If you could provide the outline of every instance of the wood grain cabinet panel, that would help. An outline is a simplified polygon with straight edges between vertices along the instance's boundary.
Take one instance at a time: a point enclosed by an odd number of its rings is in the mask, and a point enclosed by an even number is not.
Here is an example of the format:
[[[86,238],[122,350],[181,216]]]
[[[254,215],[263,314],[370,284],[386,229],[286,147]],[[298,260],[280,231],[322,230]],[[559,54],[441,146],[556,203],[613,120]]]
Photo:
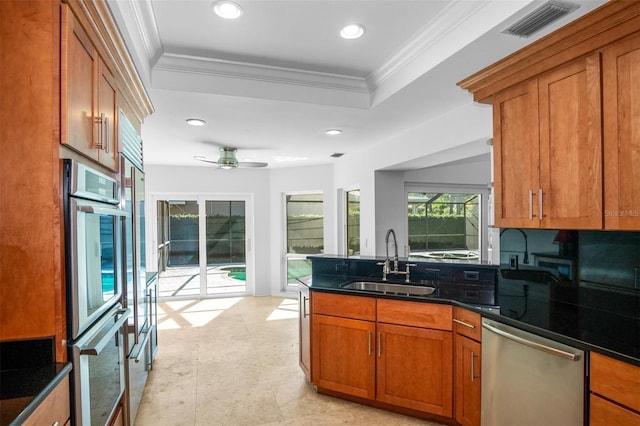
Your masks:
[[[312,359],[312,371],[313,383],[318,387],[358,397],[369,399],[375,399],[375,358],[374,354],[375,336],[375,323],[366,321],[316,314],[315,310],[312,319],[312,346],[313,350]]]
[[[520,228],[533,227],[538,224],[537,213],[533,206],[533,198],[539,186],[539,147],[538,88],[537,79],[520,84],[496,94],[493,104],[493,117],[494,127],[493,134],[494,178],[494,198],[495,226]]]
[[[92,41],[80,23],[66,5],[62,6],[62,43],[61,52],[62,62],[61,85],[62,89],[61,96],[62,117],[61,124],[61,143],[114,171],[118,171],[119,165],[116,132],[116,95],[117,91],[114,77],[100,56]]]
[[[23,424],[23,426],[60,425],[66,424],[70,419],[70,393],[69,378],[67,375],[51,392],[29,417]]]
[[[640,367],[636,366],[592,352],[590,366],[590,387],[591,391],[618,403],[640,412]]]
[[[464,426],[479,426],[481,417],[481,344],[469,338],[462,335],[455,335],[455,418],[457,422]]]
[[[603,222],[602,191],[602,164],[600,56],[596,54],[577,60],[496,94],[494,98],[494,191],[495,225],[500,227],[567,229],[601,229]]]
[[[453,395],[452,333],[446,331],[377,323],[377,390],[376,397],[378,401],[447,417],[452,417]]]
[[[639,414],[619,405],[609,401],[594,394],[590,394],[589,426],[636,426],[640,425],[640,414]]]
[[[605,228],[613,230],[640,230],[640,119],[640,46],[640,33],[637,33],[603,49],[602,65],[603,69],[603,92],[605,164],[604,182],[605,186]]]

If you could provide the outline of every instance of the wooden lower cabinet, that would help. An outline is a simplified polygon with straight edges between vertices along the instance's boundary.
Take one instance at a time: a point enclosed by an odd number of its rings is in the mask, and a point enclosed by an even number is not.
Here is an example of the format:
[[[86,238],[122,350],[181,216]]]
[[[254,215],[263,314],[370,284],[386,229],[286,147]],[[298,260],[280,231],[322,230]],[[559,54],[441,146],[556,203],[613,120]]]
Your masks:
[[[27,419],[22,426],[55,425],[66,425],[70,420],[70,395],[69,376],[67,375],[51,392]]]
[[[452,306],[312,292],[312,381],[320,391],[330,391],[379,403],[384,408],[397,407],[431,415],[451,418],[453,414],[453,337],[451,321]]]
[[[609,401],[592,393],[590,397],[589,426],[609,426],[613,425],[620,426],[636,426],[640,425],[640,414],[632,411],[624,407]]]
[[[624,426],[629,425],[636,426],[640,425],[640,380],[640,367],[636,366],[592,352],[590,356],[590,406],[589,417],[591,426],[608,425]]]
[[[375,399],[375,360],[374,351],[375,323],[368,321],[314,314],[312,320],[312,371],[313,383],[318,387],[362,398]]]
[[[377,328],[377,367],[376,371],[377,387],[376,399],[381,402],[447,417],[452,417],[453,397],[452,376],[453,372],[452,359],[452,333],[448,331],[426,329],[422,328],[378,323]]]
[[[455,339],[455,418],[458,423],[464,426],[476,426],[480,425],[481,413],[481,344],[467,337],[456,334]]]

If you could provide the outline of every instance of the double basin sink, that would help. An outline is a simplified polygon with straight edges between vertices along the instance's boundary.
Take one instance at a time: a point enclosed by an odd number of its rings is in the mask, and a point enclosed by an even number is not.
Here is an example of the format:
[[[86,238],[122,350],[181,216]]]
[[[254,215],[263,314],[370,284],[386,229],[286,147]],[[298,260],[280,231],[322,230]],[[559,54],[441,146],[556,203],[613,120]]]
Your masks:
[[[437,289],[434,287],[413,285],[409,284],[400,284],[381,282],[358,281],[354,281],[341,285],[341,288],[346,289],[380,293],[405,296],[429,296]]]

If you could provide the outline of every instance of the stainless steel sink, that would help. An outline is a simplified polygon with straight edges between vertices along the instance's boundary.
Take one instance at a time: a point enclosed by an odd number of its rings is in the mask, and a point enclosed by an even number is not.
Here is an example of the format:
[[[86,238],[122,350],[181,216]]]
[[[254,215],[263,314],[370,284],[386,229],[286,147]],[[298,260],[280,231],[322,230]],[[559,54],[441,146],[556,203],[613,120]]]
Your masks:
[[[340,286],[345,289],[357,290],[382,293],[387,294],[391,294],[411,296],[424,296],[431,295],[436,289],[435,287],[431,287],[405,284],[398,284],[374,282],[362,281],[353,281]]]

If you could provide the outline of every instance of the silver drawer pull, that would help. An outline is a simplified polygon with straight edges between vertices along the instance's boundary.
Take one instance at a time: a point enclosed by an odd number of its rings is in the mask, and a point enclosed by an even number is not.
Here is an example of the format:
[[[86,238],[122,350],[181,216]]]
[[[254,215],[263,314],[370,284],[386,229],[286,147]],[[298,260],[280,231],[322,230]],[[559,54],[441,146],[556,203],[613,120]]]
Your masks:
[[[472,324],[470,324],[461,320],[455,319],[454,317],[453,321],[458,324],[465,326],[469,328],[474,329],[476,328],[476,326]]]

